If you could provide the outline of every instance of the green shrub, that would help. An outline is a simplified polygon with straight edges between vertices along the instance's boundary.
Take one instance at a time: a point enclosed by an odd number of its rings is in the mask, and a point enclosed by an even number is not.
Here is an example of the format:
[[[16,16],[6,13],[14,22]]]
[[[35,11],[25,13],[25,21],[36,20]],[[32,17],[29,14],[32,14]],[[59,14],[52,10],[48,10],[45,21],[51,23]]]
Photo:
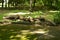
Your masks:
[[[60,12],[57,12],[54,16],[54,21],[56,24],[60,24]]]

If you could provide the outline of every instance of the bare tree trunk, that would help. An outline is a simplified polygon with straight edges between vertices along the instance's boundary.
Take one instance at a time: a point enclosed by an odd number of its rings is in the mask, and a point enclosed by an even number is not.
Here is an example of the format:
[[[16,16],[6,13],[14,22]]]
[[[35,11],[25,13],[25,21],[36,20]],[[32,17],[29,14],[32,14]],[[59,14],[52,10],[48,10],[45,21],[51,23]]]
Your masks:
[[[31,9],[33,8],[32,3],[33,5],[33,0],[30,0],[30,10],[29,8],[30,12],[34,11]]]
[[[34,0],[33,3],[33,7],[35,7],[35,4],[36,0]]]
[[[36,0],[33,0],[33,11],[35,6]]]
[[[5,8],[7,8],[7,0],[5,0]]]
[[[4,0],[2,0],[2,9],[4,5]]]

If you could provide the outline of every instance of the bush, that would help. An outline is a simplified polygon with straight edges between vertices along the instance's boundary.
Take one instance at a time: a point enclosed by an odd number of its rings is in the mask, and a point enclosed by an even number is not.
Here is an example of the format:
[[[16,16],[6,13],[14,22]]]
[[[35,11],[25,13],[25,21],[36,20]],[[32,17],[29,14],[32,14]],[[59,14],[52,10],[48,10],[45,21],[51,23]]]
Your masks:
[[[60,24],[60,12],[57,12],[54,16],[54,21],[56,24]]]

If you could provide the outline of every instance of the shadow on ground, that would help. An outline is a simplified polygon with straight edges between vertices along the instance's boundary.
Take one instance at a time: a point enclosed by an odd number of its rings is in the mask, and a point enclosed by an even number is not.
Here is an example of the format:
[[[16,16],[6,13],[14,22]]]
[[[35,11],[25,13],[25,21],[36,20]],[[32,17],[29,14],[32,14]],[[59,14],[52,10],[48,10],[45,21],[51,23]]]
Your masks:
[[[53,27],[52,25],[51,27],[47,27],[47,26],[46,27],[34,26],[34,25],[11,24],[11,25],[0,26],[0,40],[60,40],[60,26]],[[54,38],[49,38],[50,39],[46,38],[46,36],[43,36],[42,34],[32,34],[29,32],[34,31],[39,29],[45,29],[45,28],[50,31],[48,32],[49,34],[54,36]],[[42,36],[41,35],[42,35]],[[40,38],[39,38],[40,37]]]

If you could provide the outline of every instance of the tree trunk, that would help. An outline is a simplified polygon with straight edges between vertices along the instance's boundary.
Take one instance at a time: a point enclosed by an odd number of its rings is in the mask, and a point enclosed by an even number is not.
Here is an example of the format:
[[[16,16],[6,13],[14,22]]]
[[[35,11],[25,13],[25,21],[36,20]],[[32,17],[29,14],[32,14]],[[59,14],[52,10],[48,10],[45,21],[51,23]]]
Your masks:
[[[34,10],[36,0],[34,0],[33,3],[33,8]]]
[[[4,5],[4,0],[2,0],[2,9]]]
[[[7,8],[7,0],[5,0],[5,8]]]
[[[33,10],[32,7],[33,9],[32,3],[33,5],[33,0],[30,0],[30,9],[29,9],[31,13]]]

